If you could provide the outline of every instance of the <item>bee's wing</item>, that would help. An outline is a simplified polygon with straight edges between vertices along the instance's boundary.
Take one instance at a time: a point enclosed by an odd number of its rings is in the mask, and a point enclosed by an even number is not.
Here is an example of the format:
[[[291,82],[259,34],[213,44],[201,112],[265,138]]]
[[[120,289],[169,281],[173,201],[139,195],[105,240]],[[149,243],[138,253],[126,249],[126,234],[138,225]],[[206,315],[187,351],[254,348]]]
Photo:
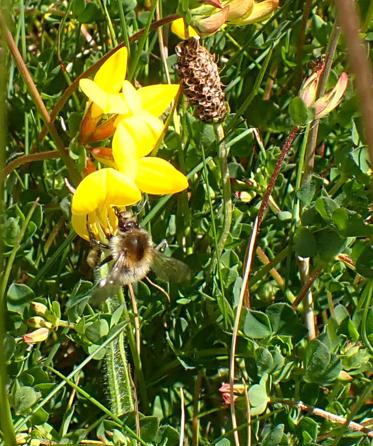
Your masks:
[[[160,251],[155,250],[154,257],[152,264],[152,269],[159,279],[169,282],[178,283],[189,281],[191,278],[191,271],[189,267],[183,262],[179,260],[172,257],[168,257],[159,252]]]

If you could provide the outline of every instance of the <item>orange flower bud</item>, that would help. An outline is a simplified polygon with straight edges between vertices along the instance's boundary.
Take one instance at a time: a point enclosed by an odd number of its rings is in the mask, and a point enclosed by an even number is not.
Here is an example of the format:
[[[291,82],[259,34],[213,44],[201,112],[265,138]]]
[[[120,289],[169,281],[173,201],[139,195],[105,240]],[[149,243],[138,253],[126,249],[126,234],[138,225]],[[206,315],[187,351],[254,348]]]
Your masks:
[[[92,110],[92,104],[90,104],[87,110],[82,119],[80,126],[80,141],[83,145],[90,141],[91,136],[94,132],[100,119],[100,116],[93,117],[91,112]]]
[[[226,6],[217,12],[213,14],[201,18],[201,16],[193,18],[192,22],[192,26],[196,29],[201,36],[205,36],[213,34],[219,30],[225,23],[228,17],[229,11],[229,6]]]

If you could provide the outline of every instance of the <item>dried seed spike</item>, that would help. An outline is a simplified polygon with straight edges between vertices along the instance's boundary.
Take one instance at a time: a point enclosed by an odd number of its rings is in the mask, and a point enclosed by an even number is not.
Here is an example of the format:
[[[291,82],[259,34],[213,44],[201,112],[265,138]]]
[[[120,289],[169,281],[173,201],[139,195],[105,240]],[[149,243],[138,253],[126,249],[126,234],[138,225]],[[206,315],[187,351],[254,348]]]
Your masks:
[[[193,37],[182,42],[176,46],[176,52],[178,60],[176,67],[177,72],[181,78],[183,85],[185,94],[191,104],[196,106],[196,116],[201,120],[205,122],[221,122],[225,118],[227,111],[223,89],[219,74],[218,67],[215,61],[215,57],[204,47],[199,42],[198,38]]]

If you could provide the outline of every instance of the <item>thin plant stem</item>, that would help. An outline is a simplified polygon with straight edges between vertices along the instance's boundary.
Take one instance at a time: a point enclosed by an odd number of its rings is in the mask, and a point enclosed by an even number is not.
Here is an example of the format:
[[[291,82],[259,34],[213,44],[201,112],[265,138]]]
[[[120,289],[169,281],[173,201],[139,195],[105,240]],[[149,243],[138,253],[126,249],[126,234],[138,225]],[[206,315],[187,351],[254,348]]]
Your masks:
[[[219,307],[222,313],[224,322],[227,328],[228,322],[226,304],[224,289],[224,284],[222,275],[218,245],[216,225],[211,196],[209,187],[210,188],[208,180],[207,163],[206,159],[203,145],[201,145],[202,156],[203,160],[203,174],[206,186],[207,194],[211,219],[211,225],[214,243],[216,259],[216,266],[219,280],[221,296],[218,300]]]
[[[222,253],[228,237],[229,236],[232,220],[232,203],[231,192],[230,177],[228,167],[228,158],[229,150],[226,145],[224,141],[224,132],[223,128],[220,123],[216,128],[216,132],[219,143],[219,159],[220,163],[222,184],[223,194],[223,201],[224,217],[223,228],[218,242],[217,249],[217,258],[219,259]]]
[[[145,45],[151,25],[153,16],[154,16],[158,1],[159,0],[152,0],[152,5],[150,9],[149,14],[148,20],[144,29],[144,31],[140,38],[135,54],[131,63],[130,68],[128,74],[128,80],[130,81],[134,78],[138,68],[138,64],[140,60],[141,55],[144,49]]]
[[[372,121],[373,111],[373,81],[372,66],[368,56],[368,52],[366,47],[361,39],[360,34],[361,25],[357,11],[355,2],[352,0],[337,0],[335,4],[338,22],[344,34],[347,49],[348,59],[351,68],[355,75],[355,82],[362,118],[371,166],[373,165],[373,125]]]
[[[299,294],[295,300],[292,305],[293,309],[296,309],[297,307],[303,300],[306,296],[310,288],[322,271],[322,267],[317,267],[317,268],[312,271],[312,272],[308,274],[307,278]]]
[[[57,131],[38,91],[23,59],[8,28],[1,10],[0,11],[0,27],[5,40],[10,51],[24,80],[30,94],[52,138],[61,157],[64,161],[71,180],[74,185],[78,184],[80,180],[80,176],[73,161],[70,157],[68,152],[65,148],[62,140]]]
[[[171,82],[170,76],[167,63],[167,52],[168,50],[164,42],[164,35],[163,30],[160,26],[157,30],[158,39],[159,43],[160,54],[166,78],[168,84],[172,83]],[[159,20],[161,19],[161,4],[162,4],[161,0],[157,1],[156,15],[156,19]]]
[[[4,300],[4,296],[0,296],[0,338],[1,342],[0,349],[0,400],[2,406],[0,420],[0,426],[2,433],[2,439],[5,446],[12,446],[16,444],[16,439],[8,397],[9,397],[7,388],[8,384],[7,364],[7,360],[3,343],[6,338],[6,306]],[[7,137],[6,124],[6,108],[7,76],[7,67],[5,62],[6,58],[5,46],[1,32],[0,35],[0,122],[4,124],[0,126],[0,170],[4,165],[5,160],[4,157]],[[0,215],[3,215],[4,209],[4,204],[3,200],[4,194],[4,186],[5,176],[0,172]],[[4,252],[3,237],[0,237],[0,269],[4,271]]]
[[[121,26],[123,36],[125,45],[127,47],[128,55],[129,57],[131,53],[130,50],[130,44],[128,28],[124,13],[123,7],[123,3],[121,0],[117,0],[117,2]]]
[[[249,258],[253,259],[252,253],[250,253],[250,249],[255,249],[256,241],[259,234],[264,217],[264,215],[268,207],[270,198],[281,170],[284,161],[291,148],[294,141],[300,130],[298,127],[294,127],[291,131],[282,149],[270,179],[269,183],[263,196],[256,220],[256,232],[254,236],[254,241],[253,245],[251,244],[252,236],[250,237],[250,241],[247,249],[245,255],[244,278],[246,274],[251,274],[251,264],[247,269],[246,266]],[[245,286],[244,295],[245,297],[244,301],[246,307],[250,307],[249,296],[249,276],[243,283]]]
[[[179,446],[184,446],[185,430],[185,402],[183,389],[181,386],[180,391],[180,404],[181,414],[180,427],[180,431]]]
[[[32,162],[41,161],[49,159],[55,159],[61,156],[58,151],[53,150],[51,151],[39,152],[20,156],[9,162],[0,173],[2,176],[6,177],[16,169],[21,166]]]
[[[282,149],[279,157],[262,200],[257,217],[256,217],[250,237],[245,257],[245,262],[241,290],[236,311],[233,331],[232,335],[230,353],[229,376],[230,391],[231,405],[230,405],[234,439],[236,446],[240,445],[238,433],[233,390],[235,375],[235,360],[238,332],[240,324],[242,311],[245,303],[248,307],[249,297],[249,281],[251,274],[251,270],[257,238],[259,234],[265,211],[268,207],[270,197],[274,188],[277,179],[286,156],[290,150],[295,139],[299,131],[299,127],[294,127],[290,133]]]
[[[302,76],[303,71],[302,60],[306,36],[307,24],[311,10],[312,0],[306,0],[303,7],[303,11],[302,20],[300,26],[298,41],[296,48],[297,48],[296,57],[296,62],[297,64],[295,72],[296,85],[299,86]]]
[[[334,423],[341,424],[345,425],[348,429],[355,431],[361,432],[366,434],[373,439],[373,431],[360,424],[351,421],[349,422],[347,418],[343,417],[313,406],[306,404],[301,401],[288,400],[284,399],[276,399],[271,402],[276,402],[287,405],[291,407],[296,407],[311,414],[322,418],[326,420]]]

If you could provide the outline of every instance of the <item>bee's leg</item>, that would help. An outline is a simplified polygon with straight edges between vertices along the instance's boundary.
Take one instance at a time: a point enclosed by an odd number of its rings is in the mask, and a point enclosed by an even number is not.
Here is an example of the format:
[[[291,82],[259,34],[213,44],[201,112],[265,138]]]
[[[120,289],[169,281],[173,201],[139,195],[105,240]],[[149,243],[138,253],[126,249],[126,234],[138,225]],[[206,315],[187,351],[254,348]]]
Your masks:
[[[99,267],[100,267],[113,260],[113,256],[111,255],[109,255],[106,257],[100,262]]]
[[[156,247],[156,250],[160,251],[161,252],[162,252],[168,247],[168,243],[166,239],[162,240]]]

